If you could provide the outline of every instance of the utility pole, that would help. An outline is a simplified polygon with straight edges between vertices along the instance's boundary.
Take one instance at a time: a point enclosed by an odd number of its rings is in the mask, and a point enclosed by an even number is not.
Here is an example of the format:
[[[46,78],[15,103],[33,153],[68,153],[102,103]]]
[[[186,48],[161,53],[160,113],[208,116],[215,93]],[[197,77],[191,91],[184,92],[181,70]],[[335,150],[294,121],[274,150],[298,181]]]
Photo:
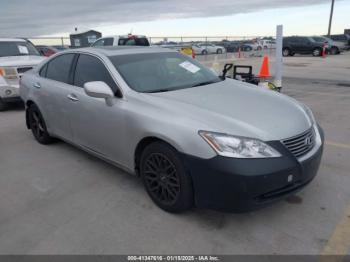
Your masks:
[[[329,37],[331,33],[331,31],[332,20],[333,14],[334,4],[335,0],[332,0],[331,9],[329,21],[328,34]]]

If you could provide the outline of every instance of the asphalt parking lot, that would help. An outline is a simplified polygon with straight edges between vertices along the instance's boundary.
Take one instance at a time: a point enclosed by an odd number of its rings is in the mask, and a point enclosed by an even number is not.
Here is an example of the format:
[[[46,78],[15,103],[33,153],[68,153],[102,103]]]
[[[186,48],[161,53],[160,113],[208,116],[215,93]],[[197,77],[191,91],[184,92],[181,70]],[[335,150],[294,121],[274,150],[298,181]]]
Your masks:
[[[156,207],[147,195],[140,180],[63,142],[59,142],[49,146],[39,145],[25,126],[23,109],[18,106],[0,114],[0,254],[273,254],[350,254],[350,76],[350,53],[325,58],[301,57],[285,58],[283,92],[305,103],[312,108],[318,121],[324,129],[326,137],[325,151],[318,175],[310,185],[295,196],[264,209],[246,214],[233,214],[197,209],[178,215],[169,214]],[[254,64],[256,72],[262,58],[235,59],[235,64]],[[207,58],[204,62],[210,65],[211,61]],[[219,58],[220,64],[227,58]]]

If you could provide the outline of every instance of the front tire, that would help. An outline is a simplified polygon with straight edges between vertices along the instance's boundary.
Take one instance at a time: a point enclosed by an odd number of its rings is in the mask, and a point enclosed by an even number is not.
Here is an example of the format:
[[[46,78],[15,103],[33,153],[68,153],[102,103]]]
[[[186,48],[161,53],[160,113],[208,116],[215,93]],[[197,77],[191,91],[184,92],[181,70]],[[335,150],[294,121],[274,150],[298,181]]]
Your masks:
[[[207,55],[208,54],[207,50],[203,50],[202,53],[202,55]]]
[[[145,148],[141,156],[140,169],[140,174],[147,192],[156,205],[167,212],[177,213],[185,211],[189,209],[193,206],[193,192],[191,179],[177,151],[166,143],[160,142],[154,142]]]
[[[319,48],[315,48],[312,52],[312,55],[315,57],[323,55],[322,54],[322,50]]]
[[[286,57],[291,55],[291,50],[288,48],[284,48],[282,52],[283,56]]]
[[[0,99],[0,112],[5,111],[8,109],[8,104],[1,99],[1,96]]]
[[[217,54],[222,54],[223,53],[222,49],[217,49]]]
[[[41,113],[39,109],[36,105],[32,104],[27,110],[28,110],[28,115],[29,127],[31,130],[35,139],[41,144],[45,144],[43,145],[49,144],[53,142],[53,139],[48,132],[46,126],[46,124]]]

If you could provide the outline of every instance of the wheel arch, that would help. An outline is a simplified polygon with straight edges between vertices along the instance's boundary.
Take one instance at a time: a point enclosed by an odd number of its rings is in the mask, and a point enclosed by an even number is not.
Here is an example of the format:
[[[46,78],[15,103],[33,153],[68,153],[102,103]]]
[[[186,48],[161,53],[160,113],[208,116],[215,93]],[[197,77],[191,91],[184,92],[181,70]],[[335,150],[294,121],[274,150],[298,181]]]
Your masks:
[[[139,175],[139,171],[140,161],[142,153],[147,146],[155,142],[161,142],[166,144],[170,146],[174,149],[179,152],[181,151],[177,145],[165,138],[159,138],[161,137],[154,135],[150,135],[152,136],[147,136],[141,139],[136,146],[135,150],[134,151],[134,167],[136,175]]]
[[[37,106],[34,101],[30,100],[27,100],[25,104],[26,108],[25,112],[26,124],[27,129],[30,129],[29,123],[29,119],[28,110],[27,110],[30,106],[35,105]]]

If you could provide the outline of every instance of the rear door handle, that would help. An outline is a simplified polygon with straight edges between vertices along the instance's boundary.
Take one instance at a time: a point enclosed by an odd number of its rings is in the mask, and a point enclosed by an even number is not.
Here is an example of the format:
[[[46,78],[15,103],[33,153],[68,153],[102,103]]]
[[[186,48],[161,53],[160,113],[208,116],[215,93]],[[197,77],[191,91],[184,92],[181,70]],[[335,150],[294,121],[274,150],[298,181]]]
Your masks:
[[[70,94],[66,96],[68,97],[67,98],[72,101],[75,102],[79,101],[79,100],[76,96],[75,94]]]
[[[34,87],[38,89],[42,88],[41,87],[40,83],[37,83],[33,84],[33,88]]]

